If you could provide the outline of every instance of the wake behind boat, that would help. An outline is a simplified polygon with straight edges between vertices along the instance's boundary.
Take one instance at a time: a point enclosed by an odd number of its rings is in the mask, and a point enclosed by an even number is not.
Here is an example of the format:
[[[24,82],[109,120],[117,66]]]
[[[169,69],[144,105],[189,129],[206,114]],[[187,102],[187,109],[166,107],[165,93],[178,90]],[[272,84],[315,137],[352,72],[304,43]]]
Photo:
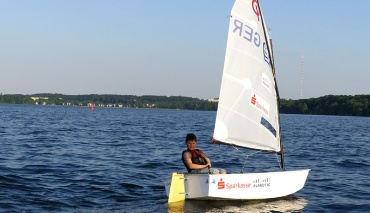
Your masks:
[[[280,158],[279,163],[282,171],[241,174],[210,174],[172,173],[172,179],[165,181],[166,191],[169,198],[168,203],[186,199],[266,199],[286,196],[294,193],[303,188],[310,169],[291,171],[285,171],[283,145],[281,138],[280,117],[278,108],[280,99],[277,86],[271,40],[266,30],[267,29],[258,0],[236,0],[231,12],[226,52],[219,101],[213,137],[214,142],[255,150],[276,153]]]

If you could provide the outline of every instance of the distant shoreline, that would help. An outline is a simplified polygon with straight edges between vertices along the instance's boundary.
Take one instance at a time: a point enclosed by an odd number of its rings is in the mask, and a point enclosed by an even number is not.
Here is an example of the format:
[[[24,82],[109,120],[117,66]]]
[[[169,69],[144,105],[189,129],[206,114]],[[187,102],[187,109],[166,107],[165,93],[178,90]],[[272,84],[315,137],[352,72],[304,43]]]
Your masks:
[[[72,106],[86,106],[118,108],[135,108],[191,110],[217,111],[218,99],[207,99],[207,100],[196,98],[180,96],[162,96],[146,95],[142,96],[128,95],[99,95],[95,94],[87,95],[72,95],[54,94],[43,93],[39,94],[25,95],[16,94],[12,95],[0,94],[0,104],[28,104],[49,105]],[[322,97],[296,100],[288,99],[281,99],[279,109],[280,113],[287,114],[329,115],[350,116],[363,116],[370,117],[370,95],[328,95]]]

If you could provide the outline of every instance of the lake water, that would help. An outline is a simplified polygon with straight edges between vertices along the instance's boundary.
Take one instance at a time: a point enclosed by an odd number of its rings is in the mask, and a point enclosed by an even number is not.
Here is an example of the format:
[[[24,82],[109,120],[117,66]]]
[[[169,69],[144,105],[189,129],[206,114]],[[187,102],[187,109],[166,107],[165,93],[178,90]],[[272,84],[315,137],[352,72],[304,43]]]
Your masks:
[[[245,160],[244,154],[253,152],[241,149],[243,153],[225,145],[214,145],[210,143],[214,125],[215,112],[172,110],[112,108],[96,108],[92,111],[85,107],[40,106],[28,105],[0,105],[0,212],[218,212],[368,212],[370,208],[370,118],[362,117],[315,116],[301,115],[281,115],[285,155],[286,170],[311,168],[305,188],[291,196],[265,201],[193,201],[189,200],[168,206],[163,182],[174,172],[186,172],[181,160],[181,153],[185,148],[184,140],[186,133],[192,132],[198,135],[198,148],[202,149],[212,160],[212,166],[225,168],[229,173],[240,172],[245,162],[244,172],[279,170],[275,155],[259,153]]]

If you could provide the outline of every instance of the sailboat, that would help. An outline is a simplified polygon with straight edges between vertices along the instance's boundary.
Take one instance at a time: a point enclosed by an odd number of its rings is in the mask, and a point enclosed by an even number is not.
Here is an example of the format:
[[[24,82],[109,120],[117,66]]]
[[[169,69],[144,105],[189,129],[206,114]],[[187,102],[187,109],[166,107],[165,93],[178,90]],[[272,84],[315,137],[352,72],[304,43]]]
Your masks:
[[[284,164],[284,155],[278,105],[279,105],[279,96],[276,78],[272,45],[258,0],[236,0],[231,11],[223,73],[218,106],[213,137],[213,142],[254,150],[273,153],[277,154],[281,171],[271,172],[227,174],[208,174],[172,173],[172,178],[165,181],[166,192],[169,198],[168,203],[187,199],[205,199],[209,200],[232,199],[240,200],[259,199],[268,199],[282,197],[295,193],[304,187],[310,169],[287,171]]]

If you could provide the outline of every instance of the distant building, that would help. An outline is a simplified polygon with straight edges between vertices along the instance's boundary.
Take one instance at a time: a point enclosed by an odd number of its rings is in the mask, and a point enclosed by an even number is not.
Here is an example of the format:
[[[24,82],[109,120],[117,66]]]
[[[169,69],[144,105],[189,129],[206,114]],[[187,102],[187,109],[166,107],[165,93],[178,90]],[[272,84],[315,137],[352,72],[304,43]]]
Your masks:
[[[213,99],[209,99],[206,101],[211,102],[219,102],[219,98],[215,98]]]
[[[31,99],[35,101],[41,99],[46,100],[50,99],[47,97],[31,97]]]

